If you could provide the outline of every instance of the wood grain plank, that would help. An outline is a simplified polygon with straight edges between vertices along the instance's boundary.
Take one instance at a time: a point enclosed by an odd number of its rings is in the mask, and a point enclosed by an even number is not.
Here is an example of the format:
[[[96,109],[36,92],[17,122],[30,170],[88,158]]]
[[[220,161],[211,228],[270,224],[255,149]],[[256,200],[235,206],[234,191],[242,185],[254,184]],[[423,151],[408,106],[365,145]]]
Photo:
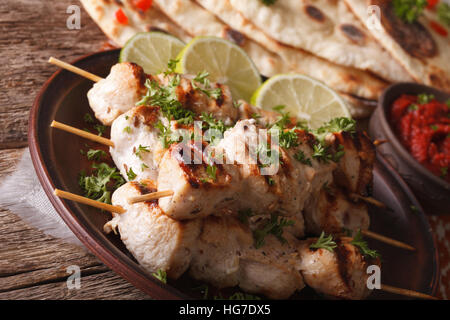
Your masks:
[[[98,51],[106,39],[102,32],[82,9],[80,30],[69,30],[66,25],[66,21],[69,16],[66,12],[68,6],[75,3],[81,7],[80,3],[68,0],[50,1],[20,0],[2,0],[0,4],[0,45],[1,49],[0,62],[0,86],[2,90],[0,97],[0,149],[26,146],[28,117],[29,110],[40,88],[49,76],[55,71],[56,67],[47,64],[47,59],[52,55],[68,61],[72,60],[79,56]]]
[[[69,290],[65,281],[51,283],[5,292],[0,292],[0,299],[66,299],[70,300],[89,299],[127,300],[137,300],[150,299],[144,294],[130,284],[125,281],[113,272],[111,271],[81,277],[81,288]]]

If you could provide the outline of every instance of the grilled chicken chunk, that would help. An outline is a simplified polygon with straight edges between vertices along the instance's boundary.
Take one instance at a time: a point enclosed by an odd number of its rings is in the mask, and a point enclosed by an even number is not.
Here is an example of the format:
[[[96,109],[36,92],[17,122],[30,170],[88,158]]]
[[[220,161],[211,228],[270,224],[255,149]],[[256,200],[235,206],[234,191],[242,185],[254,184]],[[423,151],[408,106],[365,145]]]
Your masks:
[[[304,287],[303,279],[298,270],[299,265],[296,260],[295,248],[298,242],[288,231],[283,233],[287,243],[282,243],[272,235],[265,236],[264,245],[260,248],[255,248],[251,229],[231,216],[208,216],[204,221],[203,228],[195,249],[189,273],[193,278],[207,282],[219,288],[238,286],[247,292],[264,295],[272,299],[285,299],[292,295],[295,291],[300,290]]]
[[[119,63],[112,67],[109,75],[94,85],[87,95],[90,105],[95,114],[96,118],[104,124],[109,126],[118,116],[132,108],[140,100],[147,90],[145,86],[146,76],[142,68],[134,63]]]
[[[238,110],[234,107],[230,89],[226,86],[218,83],[211,83],[207,89],[202,83],[194,82],[194,76],[186,75],[169,75],[161,74],[153,76],[145,74],[141,67],[133,63],[119,63],[113,66],[109,75],[104,79],[95,84],[88,94],[89,103],[94,112],[96,117],[105,125],[111,125],[114,120],[120,115],[126,112],[135,106],[141,100],[148,90],[145,84],[147,79],[154,81],[160,85],[167,87],[174,77],[178,77],[179,82],[174,91],[177,98],[184,108],[188,109],[199,115],[203,113],[213,114],[216,119],[224,121],[225,124],[230,125],[236,121],[238,117]],[[220,94],[217,99],[213,98],[209,92],[215,89],[220,89]]]
[[[334,166],[332,163],[324,164],[312,159],[308,165],[296,160],[294,155],[302,149],[307,156],[313,152],[307,140],[312,138],[303,131],[298,131],[299,143],[297,147],[287,150],[280,149],[281,156],[265,168],[265,172],[255,154],[258,145],[257,141],[258,135],[255,119],[239,121],[232,129],[226,131],[224,138],[217,146],[212,149],[216,157],[220,154],[224,154],[226,163],[210,165],[204,152],[200,151],[201,146],[189,145],[185,146],[185,150],[179,146],[172,146],[160,162],[160,169],[157,185],[159,190],[174,190],[174,196],[159,199],[159,204],[166,214],[175,219],[192,219],[206,216],[223,208],[228,208],[233,210],[250,209],[257,213],[266,213],[276,209],[281,215],[290,216],[296,216],[302,209],[312,193],[316,193],[324,183],[331,183]],[[196,153],[201,155],[202,164],[193,164],[182,157],[186,154]]]
[[[372,185],[373,175],[373,166],[375,159],[375,147],[367,135],[360,132],[355,133],[343,132],[331,134],[327,139],[334,147],[338,151],[339,145],[343,146],[345,153],[338,163],[338,167],[334,174],[336,184],[349,192],[364,195],[368,186]]]
[[[132,172],[136,174],[135,180],[139,181],[146,179],[157,180],[159,169],[159,163],[166,150],[161,142],[159,135],[159,131],[155,126],[159,120],[168,125],[167,119],[161,117],[159,107],[154,107],[140,106],[132,109],[118,117],[113,123],[111,129],[111,139],[114,143],[114,148],[110,147],[110,153],[116,165],[125,179],[129,181],[128,174]]]
[[[315,235],[320,235],[322,231],[328,234],[337,234],[342,233],[344,229],[353,230],[359,230],[357,229],[368,230],[370,221],[367,206],[363,203],[354,203],[350,201],[340,189],[332,186],[326,186],[320,190],[318,194],[314,194],[306,206],[304,212],[305,224],[307,233]]]
[[[360,253],[359,249],[350,243],[351,238],[343,237],[335,240],[337,245],[333,252],[323,249],[310,249],[310,245],[318,239],[310,238],[302,242],[298,249],[301,259],[301,265],[300,267],[305,283],[314,289],[318,292],[328,296],[346,299],[352,299],[357,300],[366,298],[370,292],[366,285],[368,277],[366,271],[368,266],[374,264],[379,264],[378,259],[367,259]]]
[[[153,77],[161,86],[168,86],[173,77],[175,76],[179,77],[179,83],[175,90],[175,93],[178,101],[182,104],[183,108],[191,110],[199,116],[203,113],[212,114],[215,119],[223,121],[227,125],[231,125],[238,120],[239,112],[233,105],[233,99],[229,87],[219,83],[210,83],[209,88],[205,88],[205,85],[194,80],[194,76],[190,75],[178,75],[172,74],[167,76],[162,74]],[[220,94],[218,98],[213,97],[210,92],[215,89],[220,89]]]
[[[115,191],[112,197],[112,204],[121,206],[127,210],[124,214],[113,214],[113,219],[106,224],[104,228],[107,233],[117,229],[120,233],[121,239],[127,248],[144,268],[150,272],[155,272],[161,269],[167,272],[168,277],[175,279],[182,275],[188,268],[192,259],[192,252],[198,237],[201,231],[202,220],[176,221],[164,215],[155,201],[151,202],[138,203],[131,205],[126,201],[129,197],[151,192],[156,190],[151,187],[152,183],[143,181],[142,183],[132,182],[126,184]]]

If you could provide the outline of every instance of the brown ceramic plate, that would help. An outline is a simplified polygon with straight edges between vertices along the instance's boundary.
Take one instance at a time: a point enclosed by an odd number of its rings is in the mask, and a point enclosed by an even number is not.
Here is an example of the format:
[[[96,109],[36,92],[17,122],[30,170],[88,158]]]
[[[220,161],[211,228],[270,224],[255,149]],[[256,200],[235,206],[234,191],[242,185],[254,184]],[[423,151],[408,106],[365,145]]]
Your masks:
[[[118,236],[103,234],[102,227],[109,219],[111,215],[93,208],[57,198],[53,194],[54,187],[81,194],[78,184],[78,173],[88,166],[84,156],[80,156],[80,149],[87,150],[86,143],[90,147],[99,147],[92,143],[70,134],[50,128],[50,123],[54,119],[79,128],[87,127],[82,117],[87,113],[91,113],[86,96],[92,85],[90,81],[65,71],[57,71],[46,83],[37,97],[30,114],[29,131],[29,144],[34,165],[41,184],[56,210],[79,239],[97,256],[107,265],[123,277],[152,297],[160,299],[177,299],[201,297],[194,289],[199,284],[185,276],[178,280],[164,285],[146,272],[133,258],[121,242]],[[382,281],[387,284],[435,295],[439,273],[436,246],[426,219],[418,203],[404,182],[383,160],[379,159],[375,166],[374,177],[374,196],[388,205],[390,210],[371,208],[372,230],[411,244],[418,249],[413,253],[390,247],[374,241],[369,244],[383,254]],[[107,76],[111,66],[117,62],[119,50],[96,53],[78,60],[74,65],[101,76]],[[320,298],[310,289],[306,289],[292,298],[305,299]],[[375,291],[370,298],[392,299],[401,297]],[[411,205],[415,206],[418,210],[412,210]]]

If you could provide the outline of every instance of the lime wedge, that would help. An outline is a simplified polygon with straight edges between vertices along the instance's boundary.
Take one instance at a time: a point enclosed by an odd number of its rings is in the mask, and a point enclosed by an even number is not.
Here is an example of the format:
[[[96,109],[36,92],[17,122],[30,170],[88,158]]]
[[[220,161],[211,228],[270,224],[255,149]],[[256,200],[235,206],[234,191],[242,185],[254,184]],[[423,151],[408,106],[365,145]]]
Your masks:
[[[127,42],[120,53],[119,62],[133,62],[143,67],[145,73],[154,75],[166,70],[170,59],[175,59],[178,54],[183,48],[185,44],[177,38],[167,34],[159,32],[147,32],[143,33],[138,33]]]
[[[343,99],[333,90],[318,80],[299,74],[281,74],[272,77],[265,82],[253,95],[251,99],[251,103],[256,106],[267,110],[271,110],[275,107],[281,105],[285,106],[284,111],[288,111],[291,115],[296,117],[313,129],[316,129],[325,123],[337,117],[345,117],[352,118],[347,106]]]
[[[259,73],[253,62],[241,48],[233,43],[223,39],[214,37],[196,37],[187,44],[185,48],[181,51],[177,58],[179,60],[176,70],[179,73],[196,75],[200,72],[207,71],[211,82],[218,82],[229,86],[234,100],[240,99],[249,100],[254,92],[261,84],[261,78]]]

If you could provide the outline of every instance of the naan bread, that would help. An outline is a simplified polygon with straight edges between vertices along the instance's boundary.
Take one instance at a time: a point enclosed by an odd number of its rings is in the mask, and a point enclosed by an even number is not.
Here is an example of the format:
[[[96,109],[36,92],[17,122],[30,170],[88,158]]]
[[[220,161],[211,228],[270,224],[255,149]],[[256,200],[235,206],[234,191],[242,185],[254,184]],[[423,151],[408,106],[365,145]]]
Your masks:
[[[264,5],[261,0],[229,0],[233,7],[272,38],[285,44],[305,50],[334,63],[363,70],[370,71],[388,81],[410,81],[411,77],[376,41],[342,1],[336,0],[280,0],[269,6]]]
[[[289,66],[290,70],[296,72],[308,75],[319,80],[338,91],[344,92],[364,98],[376,100],[382,91],[387,85],[386,83],[366,72],[352,68],[341,66],[315,56],[302,50],[281,44],[268,36],[233,8],[228,0],[197,0],[198,3],[232,28],[242,33],[247,37],[253,40],[274,53],[278,53],[285,63]]]
[[[345,0],[357,16],[366,24],[371,23],[367,18],[367,6],[372,5],[377,5],[380,7],[381,19],[381,29],[371,28],[372,34],[411,75],[415,81],[429,85],[448,91],[450,91],[450,28],[443,24],[439,24],[446,29],[449,35],[443,37],[430,27],[430,21],[438,21],[435,11],[426,9],[423,16],[420,17],[417,22],[410,24],[405,23],[398,18],[393,11],[390,1],[382,0]]]
[[[108,37],[114,41],[119,46],[124,46],[127,41],[134,35],[139,32],[163,30],[173,35],[186,42],[190,41],[191,36],[174,23],[155,6],[143,12],[134,6],[133,1],[129,0],[121,1],[123,5],[120,5],[118,1],[108,0],[80,0],[82,4],[91,17]],[[115,14],[121,7],[129,20],[128,24],[121,24],[117,22]]]

